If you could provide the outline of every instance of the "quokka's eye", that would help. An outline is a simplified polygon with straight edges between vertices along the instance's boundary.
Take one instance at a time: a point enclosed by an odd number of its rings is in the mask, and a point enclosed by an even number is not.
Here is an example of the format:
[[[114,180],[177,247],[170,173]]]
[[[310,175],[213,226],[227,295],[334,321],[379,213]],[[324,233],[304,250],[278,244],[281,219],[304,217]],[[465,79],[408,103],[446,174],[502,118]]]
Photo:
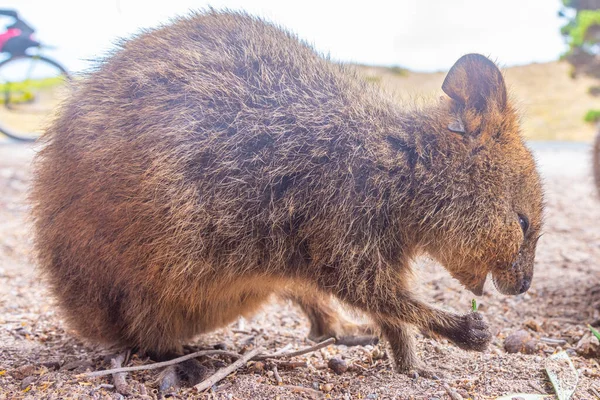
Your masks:
[[[524,234],[525,234],[528,232],[529,226],[529,221],[527,217],[521,214],[518,214],[518,217],[519,223]]]

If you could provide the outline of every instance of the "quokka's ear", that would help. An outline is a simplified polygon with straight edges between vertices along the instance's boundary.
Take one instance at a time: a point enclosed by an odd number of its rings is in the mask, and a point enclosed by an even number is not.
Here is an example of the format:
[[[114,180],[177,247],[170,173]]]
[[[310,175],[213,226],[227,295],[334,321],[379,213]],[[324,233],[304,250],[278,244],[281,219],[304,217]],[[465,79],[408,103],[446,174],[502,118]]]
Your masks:
[[[487,105],[495,103],[501,111],[506,107],[507,99],[507,92],[502,73],[494,63],[486,57],[479,54],[468,54],[461,57],[453,66],[448,73],[442,85],[442,90],[451,98],[467,108],[473,108],[480,112],[486,109]]]

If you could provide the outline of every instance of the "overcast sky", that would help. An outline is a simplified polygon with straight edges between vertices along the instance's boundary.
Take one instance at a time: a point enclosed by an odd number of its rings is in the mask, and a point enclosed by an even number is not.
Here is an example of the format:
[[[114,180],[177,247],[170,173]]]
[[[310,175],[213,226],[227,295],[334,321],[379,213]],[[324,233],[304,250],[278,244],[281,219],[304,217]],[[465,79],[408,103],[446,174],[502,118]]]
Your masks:
[[[561,0],[442,0],[348,1],[306,0],[295,2],[280,0],[170,0],[164,1],[140,0],[3,0],[0,7],[17,9],[25,20],[37,29],[37,39],[59,47],[49,53],[75,72],[89,65],[86,60],[101,56],[109,49],[116,38],[130,35],[141,28],[155,26],[187,11],[211,5],[216,8],[243,9],[283,25],[311,43],[320,51],[329,53],[337,60],[375,65],[400,65],[413,70],[431,71],[448,69],[463,53],[478,52],[490,56],[502,65],[507,66],[554,60],[564,51],[565,46],[559,31],[562,21],[557,16]]]

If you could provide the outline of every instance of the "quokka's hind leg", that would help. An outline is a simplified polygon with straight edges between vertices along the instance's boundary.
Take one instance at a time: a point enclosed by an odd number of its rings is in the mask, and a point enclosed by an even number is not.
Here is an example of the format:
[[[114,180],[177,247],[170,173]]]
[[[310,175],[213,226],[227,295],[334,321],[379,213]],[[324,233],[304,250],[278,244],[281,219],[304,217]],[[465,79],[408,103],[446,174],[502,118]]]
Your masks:
[[[309,319],[310,325],[309,339],[317,342],[330,338],[335,338],[337,344],[354,345],[359,345],[376,344],[378,339],[372,325],[368,324],[359,324],[352,321],[346,317],[333,305],[330,296],[315,289],[305,288],[297,289],[284,292],[282,297],[291,300],[299,306]]]
[[[419,376],[432,379],[439,379],[440,375],[427,367],[417,358],[416,347],[415,331],[414,327],[409,324],[396,322],[395,324],[391,325],[386,322],[381,322],[382,333],[388,342],[390,346],[397,370],[402,373],[414,378]]]

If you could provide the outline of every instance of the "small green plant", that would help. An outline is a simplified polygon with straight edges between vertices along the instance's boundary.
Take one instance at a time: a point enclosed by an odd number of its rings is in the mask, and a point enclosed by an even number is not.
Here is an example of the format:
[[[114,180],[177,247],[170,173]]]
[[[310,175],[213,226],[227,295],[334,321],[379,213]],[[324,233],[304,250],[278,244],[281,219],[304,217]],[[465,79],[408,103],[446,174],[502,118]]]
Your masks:
[[[562,0],[564,6],[560,9],[559,14],[565,21],[565,25],[561,28],[561,32],[565,39],[568,48],[565,54],[560,58],[569,62],[572,66],[570,73],[571,77],[574,78],[581,73],[595,78],[600,79],[600,64],[598,56],[600,55],[600,0]],[[595,122],[600,121],[600,111],[590,109],[584,117],[585,122]]]
[[[588,323],[588,327],[594,336],[599,340],[600,340],[600,332],[594,328],[590,325]]]
[[[584,117],[584,120],[587,122],[594,123],[600,120],[600,110],[588,110]]]
[[[477,304],[476,299],[472,299],[471,304],[472,311],[475,312],[477,311]]]

